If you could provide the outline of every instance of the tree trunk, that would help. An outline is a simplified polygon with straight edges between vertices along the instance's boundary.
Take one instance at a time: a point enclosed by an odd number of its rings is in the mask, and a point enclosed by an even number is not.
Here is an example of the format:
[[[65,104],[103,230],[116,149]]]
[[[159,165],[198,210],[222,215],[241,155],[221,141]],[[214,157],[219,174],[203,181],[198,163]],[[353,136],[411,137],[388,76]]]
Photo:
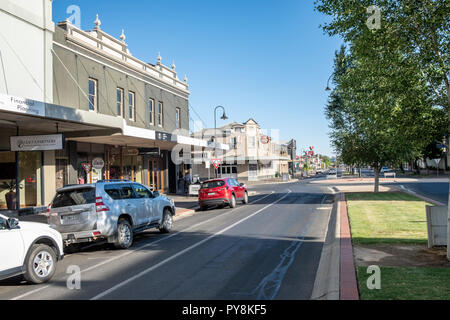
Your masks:
[[[380,166],[374,166],[375,183],[374,188],[374,192],[377,193],[379,192],[379,180],[380,170]]]

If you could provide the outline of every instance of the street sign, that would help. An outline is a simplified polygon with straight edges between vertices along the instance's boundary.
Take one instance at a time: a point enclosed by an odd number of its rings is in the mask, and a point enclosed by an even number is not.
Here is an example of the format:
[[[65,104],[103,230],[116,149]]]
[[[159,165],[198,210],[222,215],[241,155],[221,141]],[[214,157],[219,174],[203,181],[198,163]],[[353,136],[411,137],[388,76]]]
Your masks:
[[[91,171],[92,167],[91,163],[83,162],[85,163],[81,163],[82,168],[84,169],[87,174]]]
[[[223,159],[211,159],[211,162],[215,168],[216,169],[218,169],[219,166],[222,160]]]
[[[103,159],[101,158],[96,158],[92,160],[92,167],[98,170],[104,169],[103,168],[105,164]]]
[[[262,144],[268,144],[270,141],[270,137],[266,135],[262,135],[264,136],[261,136],[260,140]]]

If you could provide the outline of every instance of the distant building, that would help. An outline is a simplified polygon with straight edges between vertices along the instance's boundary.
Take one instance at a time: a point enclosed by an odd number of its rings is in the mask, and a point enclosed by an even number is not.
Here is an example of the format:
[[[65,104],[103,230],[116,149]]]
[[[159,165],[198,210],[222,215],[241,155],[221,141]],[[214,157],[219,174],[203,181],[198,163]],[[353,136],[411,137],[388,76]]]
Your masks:
[[[263,133],[257,122],[253,118],[243,123],[232,122],[217,129],[217,136],[214,140],[214,129],[204,129],[201,135],[207,132],[215,142],[229,145],[229,150],[219,156],[222,162],[217,171],[218,178],[231,177],[244,181],[247,180],[261,180],[274,178],[288,173],[288,164],[290,157],[287,145],[282,145],[271,137]],[[193,166],[193,174],[197,175],[201,178],[215,177],[216,170],[211,165],[208,169],[204,164],[197,164]],[[194,137],[200,134],[195,132]]]

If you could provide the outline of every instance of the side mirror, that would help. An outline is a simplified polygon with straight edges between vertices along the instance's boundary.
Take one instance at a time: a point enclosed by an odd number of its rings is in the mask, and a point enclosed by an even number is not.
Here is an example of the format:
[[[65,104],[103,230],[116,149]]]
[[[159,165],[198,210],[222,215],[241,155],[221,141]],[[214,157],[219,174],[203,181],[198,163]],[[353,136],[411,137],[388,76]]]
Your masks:
[[[19,220],[15,218],[9,218],[8,221],[8,225],[9,229],[18,229],[19,227]]]
[[[160,195],[159,191],[154,191],[153,194],[154,199],[155,198],[160,196]]]
[[[245,183],[240,183],[239,185],[242,187],[246,187]]]

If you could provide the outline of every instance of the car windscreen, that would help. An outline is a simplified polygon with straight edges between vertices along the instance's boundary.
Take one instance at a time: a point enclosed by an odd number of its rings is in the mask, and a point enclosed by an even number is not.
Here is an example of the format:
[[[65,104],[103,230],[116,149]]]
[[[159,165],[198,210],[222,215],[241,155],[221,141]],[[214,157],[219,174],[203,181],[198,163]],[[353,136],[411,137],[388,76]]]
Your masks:
[[[218,181],[212,181],[204,182],[201,187],[202,189],[206,189],[211,188],[221,187],[225,185],[225,182],[221,180],[216,180]]]
[[[63,207],[80,205],[89,204],[95,203],[95,188],[89,187],[91,188],[82,188],[78,189],[66,190],[58,192],[54,199],[52,204],[52,208],[58,208]]]

